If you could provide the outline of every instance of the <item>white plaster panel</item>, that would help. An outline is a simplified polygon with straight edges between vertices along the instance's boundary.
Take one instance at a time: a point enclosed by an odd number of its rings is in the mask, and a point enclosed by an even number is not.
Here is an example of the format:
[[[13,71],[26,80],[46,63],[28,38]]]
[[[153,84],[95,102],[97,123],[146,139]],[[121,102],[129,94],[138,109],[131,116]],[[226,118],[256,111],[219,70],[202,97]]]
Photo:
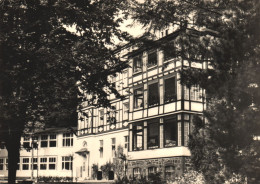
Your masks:
[[[202,68],[202,63],[194,62],[192,62],[191,65],[191,67],[198,68]]]
[[[148,116],[151,116],[158,115],[158,107],[152,107],[154,108],[149,108],[148,111]]]
[[[186,60],[183,61],[184,66],[189,66],[189,62]]]
[[[168,70],[175,68],[174,67],[174,63],[169,63],[167,66],[166,64],[167,68],[166,66],[165,71]]]
[[[185,110],[189,110],[189,103],[190,102],[186,101],[184,103],[184,108]]]
[[[144,118],[147,117],[147,109],[144,109]]]
[[[191,102],[191,110],[194,111],[202,111],[203,110],[203,106],[202,103],[195,102]]]
[[[167,157],[182,156],[190,156],[191,154],[188,148],[183,146],[181,147],[164,148],[160,149],[148,150],[140,151],[128,152],[129,158],[129,160],[148,159],[155,158]]]
[[[179,60],[177,61],[176,62],[176,67],[182,66],[181,65],[181,61]]]
[[[142,112],[144,111],[141,110],[139,111],[133,112],[133,119],[138,119],[142,118]]]
[[[148,77],[152,76],[157,74],[157,67],[152,70],[148,72]]]
[[[159,105],[159,114],[162,114],[163,112],[163,110],[164,108],[162,104],[160,107]]]
[[[140,81],[142,78],[142,74],[139,74],[133,77],[133,82]]]
[[[181,110],[181,101],[178,101],[177,104],[177,110]]]
[[[175,111],[175,103],[177,102],[172,102],[174,103],[165,104],[164,107],[164,113],[166,113],[170,112]]]

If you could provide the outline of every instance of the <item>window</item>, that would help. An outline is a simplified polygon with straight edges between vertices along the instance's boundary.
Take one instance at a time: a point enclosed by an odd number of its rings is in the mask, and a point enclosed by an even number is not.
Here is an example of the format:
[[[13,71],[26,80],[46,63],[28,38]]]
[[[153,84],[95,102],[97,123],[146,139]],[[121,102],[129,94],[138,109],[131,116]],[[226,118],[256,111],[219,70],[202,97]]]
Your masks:
[[[115,124],[116,122],[116,116],[118,112],[116,110],[116,106],[114,105],[115,106],[111,106],[111,108],[108,113],[108,120],[110,124]]]
[[[55,170],[56,168],[56,158],[54,157],[49,157],[49,170]]]
[[[112,157],[115,157],[116,155],[116,139],[114,138],[111,139],[112,143]]]
[[[23,158],[22,161],[23,161],[22,164],[22,170],[29,170],[29,158]]]
[[[174,179],[174,175],[175,169],[174,171],[174,166],[166,166],[165,169],[165,178],[166,180],[170,180]]]
[[[8,158],[6,158],[5,161],[5,169],[8,170]]]
[[[140,178],[141,176],[141,168],[133,168],[133,174],[134,178]]]
[[[184,122],[184,146],[188,146],[189,134],[189,122]]]
[[[153,66],[157,65],[157,55],[156,51],[152,51],[154,52],[150,52],[148,55],[148,63],[147,64],[148,68]]]
[[[174,117],[170,119],[165,119],[164,126],[164,146],[166,147],[170,147],[177,146],[177,124],[176,117]]]
[[[165,90],[164,97],[164,103],[169,103],[175,101],[176,101],[176,96],[175,81],[175,77],[170,77],[172,78],[165,79],[164,83],[165,81],[164,92]]]
[[[148,97],[148,103],[149,107],[150,107],[154,106],[159,105],[159,96],[158,83],[154,83],[149,85],[149,89],[148,92],[149,90]]]
[[[104,125],[104,110],[100,110],[99,112],[100,120],[100,125]]]
[[[124,119],[127,119],[128,118],[129,108],[129,102],[125,102],[124,104],[123,102],[123,115]]]
[[[100,146],[99,150],[100,154],[100,158],[103,158],[103,140],[98,141],[100,142]]]
[[[136,56],[138,57],[134,57],[133,60],[133,73],[139,72],[142,71],[142,57],[140,56]]]
[[[183,87],[184,93],[184,98],[185,100],[189,100],[189,88],[184,85]],[[178,91],[178,93],[179,93],[179,92]],[[180,93],[181,93],[181,92],[180,91]]]
[[[4,166],[4,159],[2,158],[0,158],[0,170],[3,170]]]
[[[173,46],[169,46],[169,47],[164,49],[164,61],[167,61],[173,58],[174,58],[174,50]]]
[[[125,149],[127,149],[128,151],[129,145],[129,137],[128,136],[124,136],[125,144]]]
[[[149,167],[148,170],[148,178],[150,174],[155,174],[157,171],[157,167]]]
[[[137,88],[139,89],[135,89],[134,92],[134,108],[143,108],[144,107],[143,104],[143,88]]]
[[[47,158],[40,158],[40,170],[46,170],[47,168]]]
[[[26,150],[26,148],[30,148],[30,137],[24,137],[23,140],[23,146]]]
[[[62,170],[72,170],[72,157],[70,156],[64,156],[66,157],[62,157]]]
[[[148,148],[158,148],[159,146],[159,124],[158,122],[154,122],[152,123],[148,123],[148,137],[147,144]]]
[[[134,125],[133,128],[133,149],[134,151],[143,150],[143,125]]]
[[[33,170],[37,170],[38,164],[38,158],[33,158],[32,163],[33,161]]]
[[[41,147],[48,147],[48,135],[41,135]]]
[[[48,146],[52,147],[56,147],[56,136],[57,135],[54,134],[50,135],[50,141],[49,139],[50,145]]]
[[[71,133],[64,133],[63,136],[63,146],[66,147],[73,146],[73,134]]]
[[[190,100],[195,101],[202,101],[202,92],[201,88],[200,88],[197,86],[192,86],[190,89]]]

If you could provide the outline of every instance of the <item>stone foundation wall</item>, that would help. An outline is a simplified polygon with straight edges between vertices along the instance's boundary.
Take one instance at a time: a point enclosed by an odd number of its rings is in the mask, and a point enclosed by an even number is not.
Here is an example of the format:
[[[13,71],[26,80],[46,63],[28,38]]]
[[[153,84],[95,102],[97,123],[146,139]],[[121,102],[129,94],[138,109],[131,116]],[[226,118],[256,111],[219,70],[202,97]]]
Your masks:
[[[136,168],[140,168],[141,170],[141,175],[144,176],[148,176],[148,168],[151,167],[157,167],[158,170],[157,171],[163,174],[162,175],[164,178],[165,176],[165,167],[168,166],[173,166],[174,168],[174,177],[179,177],[186,171],[191,169],[190,158],[188,157],[172,157],[170,158],[158,158],[142,160],[132,160],[128,161],[128,176],[133,177],[133,169]]]

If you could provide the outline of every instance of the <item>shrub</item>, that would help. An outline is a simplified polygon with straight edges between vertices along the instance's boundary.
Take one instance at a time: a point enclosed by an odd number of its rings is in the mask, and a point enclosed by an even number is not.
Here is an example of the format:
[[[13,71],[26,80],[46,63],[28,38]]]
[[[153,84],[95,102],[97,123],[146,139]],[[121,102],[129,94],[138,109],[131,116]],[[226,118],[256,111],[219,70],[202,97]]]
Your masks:
[[[195,171],[191,171],[193,170],[190,171],[186,173],[182,176],[180,178],[176,178],[176,180],[172,182],[166,182],[169,184],[205,184],[205,180],[203,175],[202,174]]]
[[[114,165],[113,163],[109,162],[108,161],[105,165],[101,166],[102,173],[103,173],[105,178],[108,179],[109,171],[113,171]]]
[[[97,164],[93,164],[92,167],[92,172],[93,170],[92,174],[92,178],[95,179],[97,178],[98,169],[98,165]]]
[[[63,177],[53,176],[55,177],[49,176],[50,177],[46,176],[40,176],[42,177],[38,177],[38,182],[50,183],[51,182],[71,182],[73,180],[72,177]]]
[[[121,178],[119,177],[115,182],[115,184],[166,184],[166,181],[161,178],[161,174],[160,173],[157,173],[153,174],[149,174],[149,177],[147,178],[143,176],[142,176],[139,178],[129,178],[125,177]]]

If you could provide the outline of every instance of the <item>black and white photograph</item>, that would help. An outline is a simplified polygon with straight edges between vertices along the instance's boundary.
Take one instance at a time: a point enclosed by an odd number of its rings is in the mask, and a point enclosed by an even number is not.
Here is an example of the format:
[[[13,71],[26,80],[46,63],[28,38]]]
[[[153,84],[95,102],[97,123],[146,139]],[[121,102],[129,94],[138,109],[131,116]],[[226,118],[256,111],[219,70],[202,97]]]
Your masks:
[[[0,184],[77,184],[260,184],[260,0],[0,0]]]

